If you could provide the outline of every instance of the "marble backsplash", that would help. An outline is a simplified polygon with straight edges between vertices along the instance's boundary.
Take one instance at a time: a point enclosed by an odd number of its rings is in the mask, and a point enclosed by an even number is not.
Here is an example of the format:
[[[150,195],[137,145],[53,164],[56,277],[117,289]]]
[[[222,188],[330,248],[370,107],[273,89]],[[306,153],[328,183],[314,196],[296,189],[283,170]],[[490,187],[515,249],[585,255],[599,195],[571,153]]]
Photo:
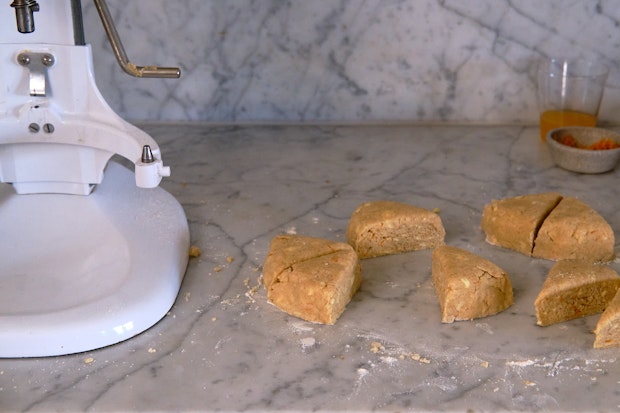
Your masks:
[[[614,1],[504,0],[184,0],[109,0],[109,5],[130,60],[139,65],[181,66],[182,79],[135,79],[125,74],[117,65],[92,2],[83,1],[87,43],[92,43],[97,81],[104,97],[121,116],[131,120],[235,122],[415,122],[424,123],[533,124],[538,121],[534,74],[537,60],[551,56],[587,57],[604,61],[611,69],[601,109],[601,122],[616,125],[620,98],[620,9]]]

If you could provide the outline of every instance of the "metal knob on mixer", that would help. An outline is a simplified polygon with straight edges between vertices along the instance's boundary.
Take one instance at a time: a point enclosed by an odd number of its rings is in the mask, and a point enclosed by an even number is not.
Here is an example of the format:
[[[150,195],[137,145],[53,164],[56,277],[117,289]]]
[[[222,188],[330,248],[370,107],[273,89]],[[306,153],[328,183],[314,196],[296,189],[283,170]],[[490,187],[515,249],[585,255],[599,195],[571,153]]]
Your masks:
[[[10,7],[15,8],[16,17],[17,21],[17,27],[19,32],[24,33],[32,33],[35,29],[34,19],[33,12],[39,11],[39,6],[37,2],[33,0],[14,0]]]

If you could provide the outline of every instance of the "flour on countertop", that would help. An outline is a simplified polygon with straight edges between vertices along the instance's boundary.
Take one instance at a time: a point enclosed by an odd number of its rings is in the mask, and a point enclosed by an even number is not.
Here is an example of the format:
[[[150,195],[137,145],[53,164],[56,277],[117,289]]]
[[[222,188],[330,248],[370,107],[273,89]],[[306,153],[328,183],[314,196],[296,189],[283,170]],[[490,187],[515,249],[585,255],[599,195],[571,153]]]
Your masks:
[[[310,332],[314,330],[313,326],[307,322],[300,321],[296,321],[291,323],[290,324],[290,325],[294,332]]]
[[[380,359],[380,361],[384,363],[389,365],[393,365],[399,362],[399,358],[394,357],[390,356],[381,356]]]
[[[521,370],[527,368],[539,368],[547,370],[547,376],[556,376],[562,371],[581,371],[600,374],[605,374],[605,369],[603,365],[607,363],[616,363],[616,358],[608,359],[589,360],[576,357],[563,358],[559,357],[554,358],[548,357],[539,358],[519,360],[506,361],[505,366]]]
[[[492,327],[487,323],[477,323],[474,325],[478,328],[479,328],[485,332],[490,335],[493,335],[494,333]]]
[[[249,302],[254,303],[257,301],[254,298],[254,296],[259,289],[262,283],[262,274],[257,280],[257,284],[253,286],[249,284],[251,283],[249,278],[244,279],[244,284],[247,289],[245,295],[249,300]]]
[[[301,342],[302,349],[306,350],[307,349],[315,346],[316,344],[316,339],[312,337],[306,337],[301,339],[300,340],[300,344]]]

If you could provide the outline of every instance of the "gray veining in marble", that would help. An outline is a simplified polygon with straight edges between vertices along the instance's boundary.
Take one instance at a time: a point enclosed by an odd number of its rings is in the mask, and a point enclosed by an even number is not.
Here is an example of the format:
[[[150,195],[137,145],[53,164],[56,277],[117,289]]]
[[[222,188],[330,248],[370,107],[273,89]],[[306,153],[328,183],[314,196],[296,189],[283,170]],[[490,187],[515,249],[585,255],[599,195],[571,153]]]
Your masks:
[[[533,302],[551,263],[488,245],[479,227],[482,208],[490,199],[553,190],[581,198],[599,212],[617,231],[620,226],[618,171],[600,175],[578,175],[554,167],[535,127],[293,126],[144,125],[161,145],[163,156],[174,174],[162,184],[185,206],[193,244],[201,248],[202,256],[191,260],[176,304],[159,324],[127,342],[87,353],[46,359],[0,360],[0,411],[467,411],[618,411],[620,407],[620,349],[592,350],[595,316],[542,328],[535,325]],[[272,236],[285,232],[343,240],[349,215],[359,203],[374,199],[390,199],[439,210],[447,231],[446,242],[489,258],[507,271],[514,286],[516,304],[497,316],[451,324],[440,323],[439,307],[430,278],[430,250],[363,260],[364,283],[335,326],[316,325],[288,316],[269,303],[260,282],[261,268]]]
[[[130,58],[138,64],[181,65],[183,72],[182,80],[139,80],[128,77],[117,66],[91,1],[84,1],[86,39],[93,47],[96,77],[105,98],[122,117],[135,120],[195,120],[225,122],[288,122],[307,121],[352,122],[401,121],[500,124],[533,124],[537,122],[534,76],[536,62],[543,57],[556,56],[597,58],[610,66],[611,72],[600,115],[605,123],[616,123],[619,106],[620,10],[615,1],[579,2],[526,0],[517,2],[505,0],[340,0],[313,1],[293,0],[176,0],[110,0],[110,6]]]

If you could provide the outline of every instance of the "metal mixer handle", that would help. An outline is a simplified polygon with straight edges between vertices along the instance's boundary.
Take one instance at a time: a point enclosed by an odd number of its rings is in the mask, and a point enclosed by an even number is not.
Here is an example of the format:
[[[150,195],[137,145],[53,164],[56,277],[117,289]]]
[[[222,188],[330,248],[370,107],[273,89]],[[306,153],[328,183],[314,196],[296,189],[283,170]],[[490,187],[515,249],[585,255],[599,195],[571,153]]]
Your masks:
[[[138,66],[129,61],[113,21],[105,0],[94,0],[94,3],[101,19],[107,36],[109,40],[117,60],[122,69],[131,76],[137,77],[160,78],[179,78],[181,73],[180,68],[176,67],[140,66]]]

